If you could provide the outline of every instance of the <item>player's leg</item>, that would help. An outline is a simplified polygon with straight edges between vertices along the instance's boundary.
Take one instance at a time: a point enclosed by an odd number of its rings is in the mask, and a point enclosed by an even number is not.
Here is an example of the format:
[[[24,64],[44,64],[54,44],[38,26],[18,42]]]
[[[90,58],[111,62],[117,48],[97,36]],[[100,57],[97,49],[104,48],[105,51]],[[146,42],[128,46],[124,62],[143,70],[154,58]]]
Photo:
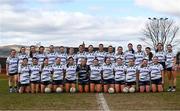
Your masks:
[[[31,93],[35,93],[35,84],[33,83],[31,83]]]
[[[120,92],[120,86],[121,88],[120,84],[116,83],[115,84],[115,92],[118,93]]]
[[[91,81],[90,86],[90,92],[93,93],[95,92],[95,83],[92,83]]]
[[[168,68],[167,71],[168,83],[169,86],[167,90],[169,93],[172,89],[172,73],[171,70],[170,72]]]
[[[44,93],[45,87],[45,85],[43,84],[41,84],[41,93]]]
[[[176,91],[176,75],[177,75],[175,71],[172,71],[173,81],[173,87],[172,91]]]

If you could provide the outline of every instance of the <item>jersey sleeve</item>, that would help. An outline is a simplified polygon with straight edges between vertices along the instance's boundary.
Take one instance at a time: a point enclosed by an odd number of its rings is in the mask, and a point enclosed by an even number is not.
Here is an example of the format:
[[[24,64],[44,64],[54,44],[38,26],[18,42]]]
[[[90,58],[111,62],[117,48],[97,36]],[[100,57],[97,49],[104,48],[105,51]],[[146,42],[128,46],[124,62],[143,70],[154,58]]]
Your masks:
[[[10,58],[8,57],[6,61],[6,64],[9,64]]]
[[[163,67],[160,63],[160,67],[159,65],[161,72],[163,69]]]

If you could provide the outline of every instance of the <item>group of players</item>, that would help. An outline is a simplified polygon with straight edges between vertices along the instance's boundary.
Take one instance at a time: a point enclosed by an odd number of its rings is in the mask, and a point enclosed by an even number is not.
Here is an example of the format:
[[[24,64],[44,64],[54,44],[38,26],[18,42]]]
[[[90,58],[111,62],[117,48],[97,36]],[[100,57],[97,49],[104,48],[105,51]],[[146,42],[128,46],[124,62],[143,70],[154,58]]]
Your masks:
[[[141,45],[137,45],[137,51],[133,50],[133,46],[130,42],[128,45],[128,50],[124,52],[123,47],[119,46],[115,54],[112,46],[108,46],[108,52],[104,51],[104,47],[103,44],[99,44],[99,49],[94,52],[93,45],[89,45],[87,53],[83,45],[79,45],[79,50],[75,55],[74,48],[69,48],[66,53],[64,46],[59,47],[59,52],[55,51],[55,47],[52,45],[50,45],[47,52],[45,52],[45,48],[41,45],[37,51],[35,46],[30,46],[30,50],[29,53],[26,53],[26,48],[21,46],[20,52],[16,54],[16,50],[11,50],[10,54],[6,62],[6,68],[7,74],[9,78],[9,92],[30,93],[43,93],[47,91],[46,89],[49,89],[49,92],[57,92],[57,88],[59,92],[99,92],[110,93],[117,92],[115,93],[124,92],[133,92],[137,91],[142,92],[161,92],[165,90],[163,86],[165,78],[165,69],[168,77],[168,82],[169,86],[167,91],[171,92],[176,91],[176,63],[175,54],[173,54],[172,45],[168,44],[164,52],[163,45],[160,43],[157,44],[157,49],[153,55],[150,48],[146,47],[144,52]]]

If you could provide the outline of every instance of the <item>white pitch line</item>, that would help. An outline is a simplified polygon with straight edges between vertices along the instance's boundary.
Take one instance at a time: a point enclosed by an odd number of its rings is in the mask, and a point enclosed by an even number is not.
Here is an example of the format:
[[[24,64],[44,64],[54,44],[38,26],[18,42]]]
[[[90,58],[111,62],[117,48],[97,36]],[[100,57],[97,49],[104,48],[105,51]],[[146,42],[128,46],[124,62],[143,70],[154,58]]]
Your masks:
[[[100,93],[96,94],[96,96],[98,105],[99,103],[100,110],[105,111],[110,111],[110,110],[104,97],[103,93]]]

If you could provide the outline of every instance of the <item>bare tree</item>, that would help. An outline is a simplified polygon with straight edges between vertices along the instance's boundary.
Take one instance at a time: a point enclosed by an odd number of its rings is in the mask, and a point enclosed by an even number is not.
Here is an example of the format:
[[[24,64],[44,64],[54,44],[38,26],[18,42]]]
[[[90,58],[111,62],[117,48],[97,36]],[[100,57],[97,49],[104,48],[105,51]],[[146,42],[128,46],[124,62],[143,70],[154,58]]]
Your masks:
[[[143,28],[143,33],[144,37],[140,38],[142,41],[149,45],[153,48],[156,49],[157,42],[158,43],[162,43],[164,48],[167,44],[171,44],[172,46],[176,46],[180,44],[180,40],[176,39],[176,35],[179,29],[179,26],[175,25],[175,22],[172,20],[167,19],[169,18],[159,18],[161,19],[153,18],[154,19],[149,18],[150,21],[147,22],[144,29]]]

